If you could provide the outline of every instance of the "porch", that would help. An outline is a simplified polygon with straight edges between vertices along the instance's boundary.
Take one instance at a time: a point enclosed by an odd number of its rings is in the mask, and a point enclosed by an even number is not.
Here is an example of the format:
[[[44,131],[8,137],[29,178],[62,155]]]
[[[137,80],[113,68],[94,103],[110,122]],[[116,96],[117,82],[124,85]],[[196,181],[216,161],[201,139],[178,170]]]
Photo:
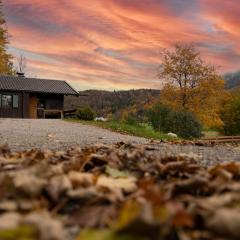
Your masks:
[[[30,94],[29,97],[29,118],[36,119],[63,119],[64,115],[63,110],[63,103],[64,99],[62,95],[46,94]]]

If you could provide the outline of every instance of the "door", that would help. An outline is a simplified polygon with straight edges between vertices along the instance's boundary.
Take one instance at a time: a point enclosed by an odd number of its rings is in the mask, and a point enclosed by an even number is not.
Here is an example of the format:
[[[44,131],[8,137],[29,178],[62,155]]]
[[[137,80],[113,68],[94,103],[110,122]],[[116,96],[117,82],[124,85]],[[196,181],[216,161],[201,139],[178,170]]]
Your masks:
[[[36,119],[37,117],[37,106],[38,100],[36,96],[34,95],[30,95],[29,98],[29,118]]]

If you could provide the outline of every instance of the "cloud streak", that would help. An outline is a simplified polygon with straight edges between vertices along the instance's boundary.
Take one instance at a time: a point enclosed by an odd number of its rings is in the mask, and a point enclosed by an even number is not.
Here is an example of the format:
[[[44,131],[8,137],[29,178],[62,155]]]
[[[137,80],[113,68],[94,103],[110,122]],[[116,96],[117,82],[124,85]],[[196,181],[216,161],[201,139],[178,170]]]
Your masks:
[[[43,0],[39,1],[25,0],[4,0],[4,11],[6,16],[11,37],[10,51],[16,55],[20,52],[24,53],[28,59],[29,67],[32,74],[41,77],[72,80],[81,88],[96,88],[115,89],[151,87],[158,88],[162,85],[155,77],[158,65],[160,61],[159,53],[162,48],[169,48],[176,42],[188,42],[195,43],[206,60],[220,67],[222,72],[238,70],[240,63],[240,46],[239,42],[240,34],[238,28],[240,22],[238,15],[240,8],[237,0],[226,1],[222,0],[198,0],[194,1],[168,0],[148,0],[144,1],[134,0],[78,0]]]

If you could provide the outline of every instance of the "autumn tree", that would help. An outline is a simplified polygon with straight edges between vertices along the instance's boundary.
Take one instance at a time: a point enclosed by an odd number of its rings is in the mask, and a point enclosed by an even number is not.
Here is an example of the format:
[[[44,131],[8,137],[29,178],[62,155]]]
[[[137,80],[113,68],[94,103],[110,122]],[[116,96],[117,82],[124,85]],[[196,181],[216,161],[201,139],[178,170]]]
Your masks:
[[[9,43],[8,33],[5,20],[2,9],[2,1],[0,0],[0,74],[8,75],[12,75],[14,74],[14,70],[12,61],[13,57],[12,55],[7,53],[7,46]]]
[[[164,86],[161,92],[161,102],[175,109],[182,109],[193,113],[205,126],[209,127],[222,126],[220,115],[221,104],[225,93],[224,86],[224,81],[217,73],[215,69],[212,65],[207,64],[201,59],[200,55],[192,45],[184,45],[178,44],[173,51],[164,50],[162,54],[162,62],[158,76],[164,81]]]
[[[230,98],[226,102],[222,110],[222,119],[224,123],[224,128],[223,126],[224,132],[225,134],[230,135],[236,135],[240,134],[240,89],[239,89],[231,92]]]

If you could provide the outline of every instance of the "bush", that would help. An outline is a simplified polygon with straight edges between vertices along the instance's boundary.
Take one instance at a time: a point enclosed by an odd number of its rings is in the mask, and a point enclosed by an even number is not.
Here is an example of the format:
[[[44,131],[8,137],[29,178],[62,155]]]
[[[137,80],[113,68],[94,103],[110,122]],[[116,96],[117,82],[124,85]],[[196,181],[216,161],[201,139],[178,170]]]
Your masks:
[[[172,110],[168,107],[164,105],[160,104],[155,104],[148,112],[148,117],[149,121],[155,130],[158,131],[165,133],[172,132],[183,138],[200,138],[202,129],[201,125],[191,113],[184,111],[174,111]]]
[[[154,129],[155,130],[161,132],[166,132],[168,128],[167,126],[170,119],[170,116],[172,112],[171,109],[166,106],[162,104],[155,104],[152,108],[147,111],[147,116],[149,121]]]
[[[240,91],[238,91],[233,93],[232,97],[229,102],[225,105],[222,114],[222,119],[224,123],[224,134],[229,135],[236,135],[240,134]]]
[[[138,123],[138,121],[135,115],[136,114],[130,113],[128,114],[124,117],[124,118],[123,122],[130,125],[137,125]]]
[[[122,114],[122,119],[123,123],[125,123],[131,125],[135,125],[135,126],[141,123],[144,123],[144,115],[145,113],[143,109],[137,109],[133,108],[127,111],[123,111]]]
[[[132,112],[128,112],[127,114],[124,114],[122,121],[124,123],[131,125],[136,126],[143,122],[142,118],[141,117],[138,113],[137,111],[130,111]]]
[[[76,114],[77,118],[81,120],[85,120],[89,121],[94,120],[95,114],[93,110],[89,107],[84,107],[86,108],[78,108],[76,112]]]
[[[191,113],[184,111],[180,111],[176,112],[173,112],[170,119],[169,124],[169,130],[174,133],[183,138],[188,138],[186,139],[193,138],[198,138],[202,136],[202,127],[200,123]]]

